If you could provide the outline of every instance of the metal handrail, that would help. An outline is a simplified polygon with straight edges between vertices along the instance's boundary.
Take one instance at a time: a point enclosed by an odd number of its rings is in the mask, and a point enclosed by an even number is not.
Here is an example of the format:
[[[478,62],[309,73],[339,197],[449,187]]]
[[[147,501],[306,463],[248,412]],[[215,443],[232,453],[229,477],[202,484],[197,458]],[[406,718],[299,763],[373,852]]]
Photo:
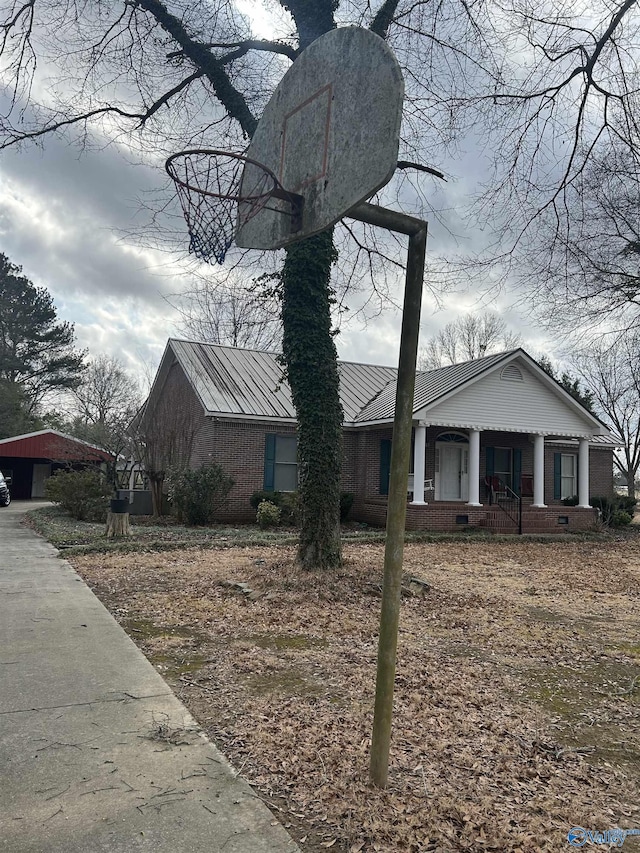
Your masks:
[[[489,501],[490,505],[495,504],[501,508],[509,518],[517,524],[518,528],[518,533],[522,534],[522,497],[503,481],[495,475],[488,479]],[[498,481],[498,489],[494,488],[494,480]]]

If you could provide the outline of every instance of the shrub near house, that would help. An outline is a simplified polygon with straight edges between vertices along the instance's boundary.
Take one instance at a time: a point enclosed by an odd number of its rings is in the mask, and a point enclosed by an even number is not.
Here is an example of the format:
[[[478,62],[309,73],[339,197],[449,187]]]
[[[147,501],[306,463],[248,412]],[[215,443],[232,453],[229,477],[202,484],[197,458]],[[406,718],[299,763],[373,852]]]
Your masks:
[[[620,527],[625,526],[631,523],[633,519],[637,502],[635,498],[631,498],[625,495],[614,495],[613,497],[601,496],[596,496],[591,498],[591,505],[599,512],[599,516],[602,522],[608,526],[613,527]],[[573,496],[562,500],[564,506],[576,506],[578,503],[578,496]]]
[[[57,504],[77,520],[101,522],[105,520],[109,498],[112,494],[112,487],[107,483],[100,472],[89,469],[78,471],[56,471],[45,483],[45,493],[47,498]]]
[[[299,496],[297,492],[285,492],[266,490],[257,490],[252,495],[249,501],[251,506],[257,511],[263,502],[267,502],[279,509],[278,523],[294,526],[299,526]],[[340,495],[340,522],[347,521],[355,499],[354,493],[342,491]]]
[[[171,470],[168,477],[169,491],[168,495],[178,519],[189,525],[198,526],[209,524],[214,520],[216,513],[225,503],[234,482],[219,465],[201,466],[197,471],[184,468]]]

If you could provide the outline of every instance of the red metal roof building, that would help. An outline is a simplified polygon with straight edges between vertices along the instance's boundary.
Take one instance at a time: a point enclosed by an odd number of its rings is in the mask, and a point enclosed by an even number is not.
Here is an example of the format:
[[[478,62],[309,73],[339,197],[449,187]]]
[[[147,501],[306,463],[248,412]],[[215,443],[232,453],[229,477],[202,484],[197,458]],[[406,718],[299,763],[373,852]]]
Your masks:
[[[13,499],[41,498],[45,496],[44,489],[45,481],[55,470],[87,464],[100,464],[113,461],[113,456],[100,448],[54,430],[50,429],[16,436],[0,440],[0,469],[11,483],[11,491]]]

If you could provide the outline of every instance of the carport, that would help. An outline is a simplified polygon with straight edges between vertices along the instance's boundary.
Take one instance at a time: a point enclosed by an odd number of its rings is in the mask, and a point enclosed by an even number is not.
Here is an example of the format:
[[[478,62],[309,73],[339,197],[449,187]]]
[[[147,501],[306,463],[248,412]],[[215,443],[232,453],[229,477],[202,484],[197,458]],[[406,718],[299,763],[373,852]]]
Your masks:
[[[55,430],[48,429],[7,438],[0,440],[0,469],[9,481],[13,499],[45,498],[45,482],[55,470],[62,469],[77,468],[89,465],[100,465],[113,461],[114,457],[100,448]]]

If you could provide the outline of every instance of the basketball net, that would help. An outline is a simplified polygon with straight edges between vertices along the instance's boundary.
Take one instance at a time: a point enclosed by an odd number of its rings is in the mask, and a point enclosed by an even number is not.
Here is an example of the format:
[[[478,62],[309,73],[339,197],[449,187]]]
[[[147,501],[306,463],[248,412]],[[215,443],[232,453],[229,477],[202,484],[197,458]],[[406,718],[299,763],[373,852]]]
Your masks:
[[[168,158],[165,165],[166,170],[175,183],[190,239],[189,251],[202,261],[222,264],[233,241],[238,225],[242,225],[264,208],[274,193],[281,197],[283,192],[274,174],[261,164],[234,153],[207,149],[200,149],[181,152]],[[252,167],[247,170],[247,163]]]

